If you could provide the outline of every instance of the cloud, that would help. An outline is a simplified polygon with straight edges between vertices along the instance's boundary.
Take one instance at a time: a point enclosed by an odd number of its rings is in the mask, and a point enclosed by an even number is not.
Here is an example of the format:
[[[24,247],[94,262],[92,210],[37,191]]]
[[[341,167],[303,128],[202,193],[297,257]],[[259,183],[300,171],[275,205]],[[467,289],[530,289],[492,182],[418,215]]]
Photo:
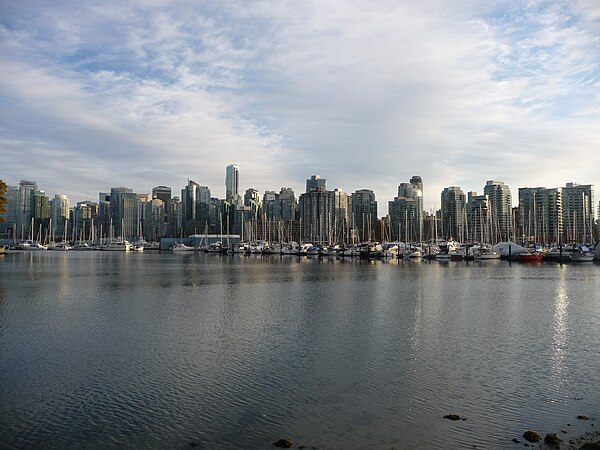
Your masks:
[[[59,192],[65,177],[56,173],[58,160],[81,185],[71,187],[74,197],[81,197],[122,184],[147,193],[156,184],[171,184],[175,193],[189,178],[210,186],[215,194],[223,196],[224,167],[233,161],[241,166],[241,185],[265,190],[287,185],[302,193],[305,178],[316,172],[327,178],[329,188],[374,188],[383,213],[400,183],[419,173],[425,180],[425,206],[439,205],[439,194],[445,186],[460,184],[465,190],[481,189],[486,179],[503,178],[514,190],[524,185],[561,185],[568,180],[600,184],[596,168],[600,162],[600,94],[600,13],[596,2],[532,1],[528,3],[458,1],[453,4],[433,0],[422,2],[252,2],[231,1],[212,4],[192,2],[97,2],[21,3],[7,7],[0,23],[0,49],[4,57],[0,79],[0,164],[7,179],[34,178]],[[32,167],[31,157],[45,162]]]

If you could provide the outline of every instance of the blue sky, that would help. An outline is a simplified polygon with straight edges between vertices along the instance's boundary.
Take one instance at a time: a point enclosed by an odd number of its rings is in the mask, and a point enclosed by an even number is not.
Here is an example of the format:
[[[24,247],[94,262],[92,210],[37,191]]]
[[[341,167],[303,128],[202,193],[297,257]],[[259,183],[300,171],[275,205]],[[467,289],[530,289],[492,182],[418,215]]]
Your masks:
[[[560,186],[569,181],[600,185],[600,8],[598,1],[487,1],[463,0],[286,2],[110,1],[23,1],[0,5],[0,177],[13,184],[22,178],[35,180],[50,194],[67,193],[73,201],[97,198],[97,193],[121,184],[148,193],[154,185],[169,184],[177,192],[189,178],[210,187],[214,195],[223,197],[225,165],[234,162],[240,166],[242,187],[263,190],[289,186],[303,193],[305,179],[315,172],[328,179],[328,188],[374,188],[383,214],[400,183],[419,173],[425,181],[425,207],[439,206],[440,190],[452,184],[480,192],[487,179],[501,179],[510,185],[516,198],[518,186]]]

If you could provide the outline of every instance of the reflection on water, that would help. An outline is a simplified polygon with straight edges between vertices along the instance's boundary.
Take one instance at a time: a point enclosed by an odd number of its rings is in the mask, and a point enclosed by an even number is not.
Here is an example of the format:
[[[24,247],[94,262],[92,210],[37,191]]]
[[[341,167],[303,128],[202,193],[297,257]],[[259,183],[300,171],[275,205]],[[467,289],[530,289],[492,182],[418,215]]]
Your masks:
[[[565,278],[565,272],[563,269],[559,274],[558,287],[557,285],[554,307],[554,334],[553,338],[554,348],[553,358],[554,364],[554,374],[556,382],[559,386],[566,382],[566,371],[565,362],[568,334],[568,312],[567,310],[569,303]]]
[[[0,448],[73,447],[85,442],[88,447],[185,448],[195,441],[203,448],[267,448],[281,436],[290,436],[296,444],[324,448],[511,448],[526,428],[536,428],[542,433],[559,431],[578,414],[599,415],[600,349],[600,266],[520,265],[497,261],[466,263],[413,261],[371,261],[284,257],[227,257],[199,254],[124,254],[95,252],[41,253],[5,255],[0,263]],[[451,412],[467,417],[469,421],[454,423],[441,418]]]

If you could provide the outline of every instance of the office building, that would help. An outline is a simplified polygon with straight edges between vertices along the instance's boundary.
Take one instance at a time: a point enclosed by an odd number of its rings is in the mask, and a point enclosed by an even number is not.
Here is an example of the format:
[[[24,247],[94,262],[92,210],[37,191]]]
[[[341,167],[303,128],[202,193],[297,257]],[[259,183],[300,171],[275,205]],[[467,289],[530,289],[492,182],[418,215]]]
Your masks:
[[[361,241],[365,242],[369,240],[373,240],[373,233],[376,228],[377,220],[377,204],[373,190],[366,189],[356,190],[351,196],[352,213],[352,221],[355,228]]]
[[[467,237],[466,197],[463,191],[458,186],[452,186],[444,189],[441,194],[441,213],[442,237],[448,240],[453,239],[461,242],[465,242]]]
[[[413,242],[418,242],[422,241],[423,235],[423,182],[420,176],[413,176],[409,183],[401,183],[398,187],[398,196],[388,203],[388,211],[390,218],[391,234],[393,239],[402,241]]]
[[[54,235],[57,239],[66,235],[68,236],[68,227],[70,203],[67,196],[65,195],[56,194],[50,202],[51,216],[53,232]]]
[[[493,242],[507,241],[510,240],[514,231],[512,225],[512,198],[509,186],[500,181],[494,180],[488,180],[484,188],[484,193],[488,198],[491,216],[490,218],[491,224],[491,237]]]
[[[562,205],[563,229],[564,237],[563,242],[586,243],[592,243],[593,239],[594,207],[594,198],[593,185],[582,185],[572,182],[567,184],[562,190]]]
[[[236,164],[232,164],[226,167],[226,177],[225,181],[226,189],[226,199],[231,200],[239,194],[239,168]]]

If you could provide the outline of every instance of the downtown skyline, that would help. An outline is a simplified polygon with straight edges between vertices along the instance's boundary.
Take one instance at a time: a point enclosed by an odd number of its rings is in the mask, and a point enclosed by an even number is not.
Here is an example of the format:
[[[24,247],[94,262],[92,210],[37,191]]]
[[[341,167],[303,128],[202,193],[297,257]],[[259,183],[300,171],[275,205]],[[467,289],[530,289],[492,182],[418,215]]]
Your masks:
[[[109,186],[127,185],[139,193],[161,184],[180,187],[188,177],[212,188],[215,196],[225,198],[223,167],[235,161],[241,168],[240,186],[264,191],[285,185],[301,193],[306,176],[317,173],[348,192],[372,188],[379,200],[392,199],[399,183],[418,173],[425,177],[424,210],[439,208],[440,193],[447,185],[480,192],[486,179],[500,179],[510,186],[559,186],[571,181],[599,186],[600,146],[600,68],[600,7],[593,2],[529,2],[520,6],[506,2],[404,2],[303,4],[258,2],[251,5],[231,3],[213,5],[179,2],[166,5],[58,1],[50,5],[34,1],[4,6],[0,23],[3,72],[0,76],[0,177],[14,185],[21,179],[34,179],[50,193],[67,194],[73,202],[91,199]]]

